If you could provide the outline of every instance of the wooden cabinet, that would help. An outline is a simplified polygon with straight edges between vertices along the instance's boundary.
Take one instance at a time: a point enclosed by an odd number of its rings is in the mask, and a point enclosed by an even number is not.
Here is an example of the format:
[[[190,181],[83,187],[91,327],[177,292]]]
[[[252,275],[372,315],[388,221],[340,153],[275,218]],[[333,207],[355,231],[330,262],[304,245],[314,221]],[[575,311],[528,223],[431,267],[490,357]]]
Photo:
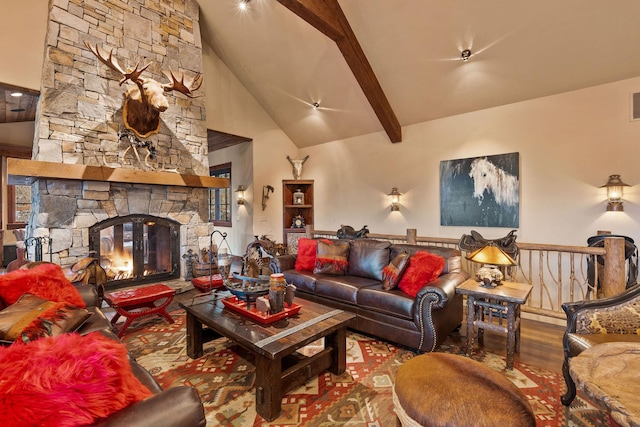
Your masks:
[[[305,225],[314,225],[314,180],[283,180],[283,243],[288,244],[288,235],[292,233],[305,233]]]

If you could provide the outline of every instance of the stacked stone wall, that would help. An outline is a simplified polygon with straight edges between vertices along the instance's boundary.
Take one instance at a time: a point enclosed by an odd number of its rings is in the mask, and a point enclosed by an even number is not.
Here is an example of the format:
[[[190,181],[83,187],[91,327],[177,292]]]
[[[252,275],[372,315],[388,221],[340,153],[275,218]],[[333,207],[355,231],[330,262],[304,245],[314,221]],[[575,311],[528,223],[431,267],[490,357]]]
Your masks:
[[[163,72],[172,71],[178,75],[184,74],[186,84],[198,73],[202,73],[202,49],[200,37],[198,8],[195,0],[158,1],[150,0],[51,0],[50,6],[42,84],[34,148],[35,160],[103,166],[114,166],[152,170],[167,169],[189,174],[208,175],[207,140],[204,85],[190,98],[175,91],[167,94],[169,108],[161,114],[160,132],[143,139],[154,147],[157,156],[145,163],[146,149],[139,148],[140,161],[132,149],[123,156],[130,143],[127,138],[119,138],[119,132],[123,130],[122,109],[124,91],[135,86],[130,80],[120,85],[121,75],[100,62],[84,44],[98,45],[104,53],[112,51],[121,67],[133,69],[137,63],[152,63],[141,76],[163,83],[171,83]]]
[[[33,159],[41,161],[150,170],[174,170],[182,174],[209,175],[204,85],[191,98],[176,92],[168,93],[169,108],[161,114],[160,132],[142,140],[155,148],[156,158],[146,158],[146,148],[131,149],[131,140],[119,136],[123,130],[122,109],[124,92],[135,84],[128,82],[119,85],[120,75],[100,62],[84,44],[98,45],[104,53],[111,50],[122,67],[134,68],[137,62],[151,64],[141,76],[170,84],[163,71],[186,74],[186,82],[202,71],[202,49],[200,37],[198,6],[195,0],[50,0],[42,85],[36,120]],[[212,227],[208,220],[208,189],[71,180],[62,179],[40,179],[31,187],[32,209],[26,236],[35,237],[46,236],[50,238],[54,262],[67,266],[89,254],[89,227],[109,218],[132,214],[146,214],[173,219],[181,224],[181,255],[191,248],[195,252],[207,246]]]

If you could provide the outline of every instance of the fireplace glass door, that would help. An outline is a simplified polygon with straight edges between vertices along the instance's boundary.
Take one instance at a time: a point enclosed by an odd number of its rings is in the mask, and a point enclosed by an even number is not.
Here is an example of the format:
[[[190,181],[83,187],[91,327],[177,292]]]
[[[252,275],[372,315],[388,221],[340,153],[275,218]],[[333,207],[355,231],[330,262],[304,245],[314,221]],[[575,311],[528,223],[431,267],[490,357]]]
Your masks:
[[[124,217],[114,218],[98,224],[91,228],[91,247],[96,252],[101,265],[106,271],[108,279],[107,288],[119,287],[136,283],[143,283],[163,279],[179,277],[179,225],[171,220],[144,215],[132,215]]]

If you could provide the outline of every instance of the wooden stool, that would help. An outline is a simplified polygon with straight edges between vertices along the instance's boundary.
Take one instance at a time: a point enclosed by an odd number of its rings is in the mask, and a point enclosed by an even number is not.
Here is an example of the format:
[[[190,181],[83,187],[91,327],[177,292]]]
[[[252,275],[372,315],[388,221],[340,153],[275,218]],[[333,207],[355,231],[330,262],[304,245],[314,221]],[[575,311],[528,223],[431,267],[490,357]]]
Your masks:
[[[146,316],[153,315],[158,315],[164,317],[170,324],[175,322],[166,311],[166,307],[170,304],[173,299],[175,294],[175,290],[163,284],[156,284],[148,286],[126,290],[118,291],[105,294],[104,298],[108,305],[114,308],[117,311],[111,321],[114,326],[121,315],[127,319],[117,335],[120,339],[133,321]]]
[[[397,371],[393,392],[393,400],[397,416],[404,427],[424,426],[489,427],[517,427],[536,426],[535,416],[524,394],[508,379],[496,371],[478,362],[463,356],[441,353],[430,353],[417,356],[404,363]]]

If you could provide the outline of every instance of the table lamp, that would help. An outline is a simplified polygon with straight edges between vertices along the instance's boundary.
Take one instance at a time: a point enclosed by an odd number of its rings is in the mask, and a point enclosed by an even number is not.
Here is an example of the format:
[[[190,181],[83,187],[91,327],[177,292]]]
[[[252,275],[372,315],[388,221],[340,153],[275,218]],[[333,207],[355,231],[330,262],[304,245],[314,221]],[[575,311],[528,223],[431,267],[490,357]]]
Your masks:
[[[469,260],[484,265],[476,271],[476,276],[482,287],[493,288],[501,284],[504,275],[498,266],[516,266],[517,262],[513,258],[492,242],[469,254],[466,258]]]

